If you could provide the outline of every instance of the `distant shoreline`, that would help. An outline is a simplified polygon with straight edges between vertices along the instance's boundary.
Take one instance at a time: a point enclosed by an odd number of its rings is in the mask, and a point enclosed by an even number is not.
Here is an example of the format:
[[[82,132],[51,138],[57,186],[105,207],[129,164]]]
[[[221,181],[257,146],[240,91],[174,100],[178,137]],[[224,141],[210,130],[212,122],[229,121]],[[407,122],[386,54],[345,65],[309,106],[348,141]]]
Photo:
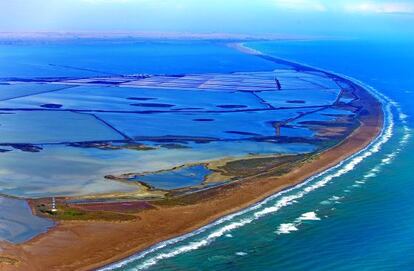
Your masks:
[[[289,187],[299,184],[310,177],[334,166],[369,145],[380,133],[383,127],[383,119],[384,115],[381,103],[363,87],[359,85],[358,96],[367,113],[359,116],[360,126],[350,135],[337,145],[320,153],[310,161],[277,178],[277,183],[273,177],[262,177],[244,181],[236,184],[201,193],[197,202],[193,204],[172,206],[161,206],[157,209],[145,211],[140,215],[141,219],[136,221],[115,223],[91,221],[81,222],[61,222],[53,229],[21,245],[6,247],[4,251],[8,255],[13,255],[23,260],[19,265],[7,267],[3,270],[39,270],[51,269],[68,270],[91,270],[118,261],[145,249],[157,243],[189,232],[208,224],[221,217],[243,209]],[[251,54],[259,54],[252,50]]]
[[[255,35],[243,34],[221,33],[193,33],[159,32],[0,32],[0,42],[37,41],[59,41],[82,40],[102,40],[106,41],[117,40],[131,41],[136,40],[195,40],[193,41],[199,40],[234,41],[252,41],[289,40],[305,40],[324,39],[327,37],[298,35],[285,35],[271,34]]]

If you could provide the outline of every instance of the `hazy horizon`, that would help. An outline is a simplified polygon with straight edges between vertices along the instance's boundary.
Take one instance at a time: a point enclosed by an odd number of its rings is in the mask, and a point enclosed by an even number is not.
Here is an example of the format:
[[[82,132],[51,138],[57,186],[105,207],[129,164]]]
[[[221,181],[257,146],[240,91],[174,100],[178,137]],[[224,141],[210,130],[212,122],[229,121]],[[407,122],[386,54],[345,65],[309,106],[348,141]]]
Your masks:
[[[409,1],[359,1],[353,0],[349,1],[341,0],[336,1],[320,0],[259,0],[254,2],[241,0],[230,0],[223,3],[217,0],[208,1],[208,3],[192,0],[165,0],[161,1],[137,0],[16,0],[12,2],[0,2],[0,32],[107,32],[192,33],[222,33],[252,35],[287,35],[310,36],[347,37],[374,37],[409,36],[414,34],[414,30],[406,28],[414,22],[414,3]]]

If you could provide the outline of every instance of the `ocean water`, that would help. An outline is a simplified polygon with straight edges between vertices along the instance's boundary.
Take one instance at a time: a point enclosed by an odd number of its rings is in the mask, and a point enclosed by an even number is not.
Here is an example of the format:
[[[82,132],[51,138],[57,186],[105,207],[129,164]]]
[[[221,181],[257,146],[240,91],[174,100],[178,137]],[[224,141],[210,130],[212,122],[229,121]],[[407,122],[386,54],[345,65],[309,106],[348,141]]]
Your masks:
[[[386,120],[383,132],[370,146],[326,172],[312,178],[300,185],[273,196],[241,212],[230,215],[192,233],[164,242],[121,262],[108,266],[107,270],[374,270],[414,270],[414,184],[413,180],[414,148],[411,131],[413,125],[414,71],[412,67],[414,60],[414,41],[370,41],[354,40],[349,41],[266,42],[250,43],[251,47],[271,55],[301,62],[356,78],[378,90],[378,97],[383,101],[386,114]]]

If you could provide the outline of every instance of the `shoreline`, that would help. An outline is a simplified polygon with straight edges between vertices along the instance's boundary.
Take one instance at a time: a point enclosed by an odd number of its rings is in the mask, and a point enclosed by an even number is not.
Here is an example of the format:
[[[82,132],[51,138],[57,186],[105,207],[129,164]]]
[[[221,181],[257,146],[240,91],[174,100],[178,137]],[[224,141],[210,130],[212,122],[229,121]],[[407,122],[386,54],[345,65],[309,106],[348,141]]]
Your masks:
[[[190,40],[194,41],[201,40],[208,41],[212,40],[221,41],[236,41],[241,40],[246,41],[269,40],[310,40],[323,38],[328,39],[329,37],[320,36],[302,35],[274,34],[260,34],[262,35],[235,33],[211,33],[207,32],[203,33],[181,32],[167,32],[153,31],[149,32],[141,31],[131,31],[133,32],[117,31],[102,32],[76,31],[48,32],[49,31],[31,32],[14,32],[0,31],[0,42],[20,42],[39,41],[43,42],[80,40],[89,41],[93,40],[110,41],[118,41],[122,40],[126,41],[143,40],[151,40],[155,41],[160,40]]]
[[[165,206],[157,205],[157,210],[150,210],[139,213],[140,219],[132,222],[109,222],[87,221],[82,222],[66,221],[58,222],[56,227],[41,235],[21,245],[11,245],[2,250],[8,255],[18,257],[24,261],[16,266],[5,266],[5,270],[35,270],[53,269],[64,270],[88,270],[101,267],[119,261],[146,249],[157,243],[191,232],[222,217],[244,209],[276,193],[299,184],[311,177],[332,167],[366,147],[379,135],[382,129],[384,115],[381,103],[363,87],[359,85],[359,96],[364,103],[364,108],[371,114],[359,116],[361,125],[340,143],[331,148],[318,153],[316,158],[303,164],[299,167],[279,177],[270,177],[248,178],[242,181],[199,193],[190,197],[199,199],[194,203],[181,206]]]
[[[224,212],[215,219],[207,223],[199,222],[199,226],[195,226],[187,232],[177,236],[157,242],[140,250],[138,250],[134,253],[117,261],[112,262],[101,266],[97,265],[92,266],[93,269],[98,268],[98,270],[107,270],[104,268],[107,268],[127,260],[138,254],[144,253],[154,247],[158,244],[170,241],[170,240],[182,237],[196,231],[208,226],[223,218],[242,211],[262,202],[271,197],[276,196],[286,190],[293,189],[297,186],[304,183],[308,180],[333,168],[343,161],[364,150],[369,147],[371,143],[378,139],[382,132],[384,127],[384,111],[380,102],[366,88],[358,84],[365,91],[381,105],[381,110],[379,115],[379,126],[375,127],[378,129],[376,134],[372,138],[361,145],[354,150],[350,150],[348,153],[344,153],[335,160],[333,160],[325,166],[311,173],[306,174],[307,177],[303,179],[295,181],[286,185],[283,185],[270,192],[265,196],[259,200],[254,200],[243,207],[239,206]],[[349,141],[357,138],[361,132],[360,130],[363,125],[358,128],[350,135],[341,142],[331,148],[315,154],[315,156],[322,155],[330,156],[330,154],[334,154],[338,149],[344,149],[343,145],[351,143]],[[305,165],[312,167],[312,162],[307,162]],[[347,77],[346,80],[352,81],[353,80]],[[290,172],[285,175],[290,175]],[[284,175],[281,177],[288,177]],[[296,170],[302,170],[301,168]],[[262,55],[264,54],[258,52]],[[337,76],[342,78],[341,76]]]

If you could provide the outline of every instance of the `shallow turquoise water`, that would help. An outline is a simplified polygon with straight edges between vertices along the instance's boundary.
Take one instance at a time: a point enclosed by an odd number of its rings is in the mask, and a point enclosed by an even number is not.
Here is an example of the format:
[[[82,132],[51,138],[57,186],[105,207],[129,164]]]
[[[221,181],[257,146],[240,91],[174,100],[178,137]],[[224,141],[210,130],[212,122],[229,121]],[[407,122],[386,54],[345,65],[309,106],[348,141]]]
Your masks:
[[[160,244],[119,264],[112,265],[109,269],[122,270],[385,270],[414,270],[414,207],[413,192],[414,186],[412,169],[414,147],[410,134],[413,123],[410,117],[414,114],[412,103],[414,91],[413,81],[414,43],[409,41],[377,42],[349,41],[255,43],[250,46],[273,55],[307,63],[355,77],[376,88],[393,100],[386,100],[387,118],[385,129],[381,137],[368,148],[337,167],[299,187],[286,191],[242,212],[222,219],[192,234]]]

